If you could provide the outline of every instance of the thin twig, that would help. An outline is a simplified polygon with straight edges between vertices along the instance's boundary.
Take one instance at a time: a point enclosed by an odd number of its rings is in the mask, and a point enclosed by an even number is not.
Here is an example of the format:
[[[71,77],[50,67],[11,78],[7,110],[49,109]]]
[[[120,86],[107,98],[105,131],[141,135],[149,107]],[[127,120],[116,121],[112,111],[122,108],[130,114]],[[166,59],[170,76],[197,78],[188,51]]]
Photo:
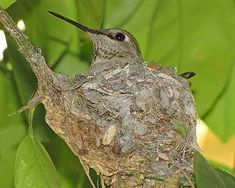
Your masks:
[[[95,187],[94,183],[91,178],[89,174],[89,167],[87,168],[83,163],[79,156],[78,157],[79,159],[83,169],[85,173],[86,174],[88,179],[91,184],[92,188],[96,188],[96,185]]]

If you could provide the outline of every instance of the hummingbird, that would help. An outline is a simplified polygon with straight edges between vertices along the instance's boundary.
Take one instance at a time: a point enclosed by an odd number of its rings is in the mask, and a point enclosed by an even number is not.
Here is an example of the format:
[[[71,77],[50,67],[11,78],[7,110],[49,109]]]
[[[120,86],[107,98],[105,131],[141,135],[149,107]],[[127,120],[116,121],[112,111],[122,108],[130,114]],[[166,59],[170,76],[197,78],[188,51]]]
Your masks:
[[[183,150],[191,150],[191,145],[194,145],[194,129],[196,114],[193,98],[186,79],[191,77],[195,74],[191,71],[178,76],[175,68],[162,66],[154,68],[148,67],[142,57],[141,51],[137,41],[133,35],[122,29],[102,29],[98,30],[90,28],[54,12],[49,11],[49,13],[77,27],[88,34],[93,44],[93,57],[90,69],[88,75],[77,79],[67,81],[67,76],[65,83],[55,83],[52,91],[59,88],[61,92],[55,92],[56,99],[59,99],[61,113],[56,113],[52,110],[48,110],[48,117],[47,121],[51,127],[57,130],[77,156],[81,156],[81,160],[86,166],[85,170],[89,176],[88,167],[91,167],[102,176],[108,185],[113,184],[113,187],[117,187],[119,183],[123,181],[123,177],[127,179],[127,184],[123,183],[121,187],[135,187],[130,185],[130,177],[129,172],[134,172],[134,182],[139,173],[148,172],[148,177],[155,175],[167,177],[171,171],[174,176],[176,168],[169,166],[170,171],[164,169],[169,162],[162,160],[154,160],[161,150],[173,159],[176,156],[182,157]],[[171,120],[176,120],[182,123],[185,129],[190,130],[185,139],[179,139],[180,133],[173,125]],[[52,101],[48,96],[44,102],[47,108],[54,106],[54,98]],[[186,152],[190,161],[186,165],[191,164],[191,152]],[[184,161],[175,160],[176,165],[183,165]],[[60,114],[67,116],[60,121]],[[120,181],[116,174],[123,174]],[[130,158],[137,163],[130,164]],[[131,185],[143,185],[139,182]],[[178,135],[175,140],[172,138],[176,135]],[[164,148],[170,148],[168,151]]]
[[[93,57],[90,72],[91,75],[99,75],[100,73],[113,68],[119,66],[123,67],[131,63],[142,65],[145,65],[141,52],[139,45],[136,39],[132,34],[125,30],[116,28],[112,29],[104,29],[98,30],[92,29],[75,21],[61,15],[55,12],[47,11],[51,14],[77,27],[88,34],[92,41],[94,50],[93,51]],[[193,72],[186,72],[178,76],[188,79],[194,76],[196,74]],[[153,67],[150,64],[149,67]]]
[[[90,71],[91,74],[96,75],[103,71],[108,70],[114,67],[120,66],[123,67],[132,62],[133,63],[142,65],[144,62],[142,57],[140,48],[138,43],[134,36],[125,30],[121,29],[104,29],[98,30],[92,29],[79,23],[72,20],[57,13],[51,11],[47,11],[51,14],[73,25],[86,32],[91,39],[93,44],[93,58]]]

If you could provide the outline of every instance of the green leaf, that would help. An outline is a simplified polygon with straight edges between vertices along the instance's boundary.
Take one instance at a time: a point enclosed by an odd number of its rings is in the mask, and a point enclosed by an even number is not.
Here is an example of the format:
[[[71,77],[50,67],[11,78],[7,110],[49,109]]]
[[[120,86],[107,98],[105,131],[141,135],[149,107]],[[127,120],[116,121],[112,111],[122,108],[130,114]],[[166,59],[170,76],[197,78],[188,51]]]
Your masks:
[[[34,138],[30,135],[29,135],[24,138],[24,139],[20,145],[17,152],[15,164],[15,184],[16,188],[43,188],[41,187],[48,188],[61,187],[56,171],[56,170],[48,154],[40,142],[39,142]]]
[[[0,7],[5,9],[12,5],[16,0],[1,0],[0,3]]]
[[[119,27],[119,28],[124,26],[129,22],[130,22],[132,18],[136,13],[139,8],[141,8],[142,5],[144,1],[140,0],[120,0],[118,1],[106,1],[105,8],[105,13],[104,24],[105,28],[110,27]],[[146,14],[144,16],[146,19]]]
[[[14,178],[13,176],[14,168],[14,164],[17,146],[26,134],[26,127],[23,120],[22,115],[16,114],[15,113],[19,108],[19,104],[17,96],[15,95],[15,91],[14,84],[10,78],[7,78],[0,70],[0,187],[13,187]]]
[[[87,187],[85,188],[90,188],[91,186],[81,165],[77,156],[73,153],[65,142],[58,136],[54,134],[55,135],[51,135],[51,140],[47,144],[46,142],[45,147],[54,163],[61,180],[62,186],[64,188],[73,188],[75,187],[80,188]]]
[[[79,73],[84,74],[86,74],[88,72],[89,68],[89,64],[83,60],[68,54],[64,58],[56,68],[55,71],[58,72],[62,72],[71,76],[73,76]]]
[[[211,187],[216,188],[225,188],[223,182],[223,181],[215,171],[211,167],[203,156],[203,155],[198,152],[195,153],[194,164],[195,176],[197,188],[207,188]]]
[[[31,13],[35,11],[41,2],[43,0],[19,0],[21,1],[16,1],[13,6],[10,6],[7,10],[7,11],[12,18],[16,21],[20,20],[18,19],[23,19],[23,20],[29,16],[30,16]]]
[[[46,112],[44,106],[43,108],[43,104],[39,104],[35,109],[33,117],[33,125],[34,137],[38,139],[38,141],[43,142],[41,143],[46,143],[51,141],[51,140],[55,134],[52,129],[48,126],[45,120],[45,116]]]
[[[218,175],[222,178],[225,186],[225,188],[231,188],[235,187],[235,177],[234,177],[228,173],[220,169],[216,168],[214,168],[214,169]]]
[[[91,28],[98,29],[101,27],[102,27],[104,16],[105,0],[81,0],[76,2],[78,3],[76,4],[77,8],[76,11],[78,15],[78,21],[85,25],[86,25]],[[84,33],[83,31],[82,33]]]
[[[213,168],[213,167],[209,165],[205,158],[204,159],[203,155],[198,152],[195,153],[194,164],[195,176],[197,188],[211,188],[209,187],[218,188],[230,188],[235,187],[235,178],[229,174],[217,168]]]
[[[205,119],[206,122],[210,127],[223,141],[227,141],[235,135],[235,125],[234,127],[235,117],[234,115],[235,109],[235,67],[231,68],[230,76],[228,79],[227,83],[217,100],[214,104],[213,106],[206,116]],[[235,65],[235,60],[234,62],[234,67]]]

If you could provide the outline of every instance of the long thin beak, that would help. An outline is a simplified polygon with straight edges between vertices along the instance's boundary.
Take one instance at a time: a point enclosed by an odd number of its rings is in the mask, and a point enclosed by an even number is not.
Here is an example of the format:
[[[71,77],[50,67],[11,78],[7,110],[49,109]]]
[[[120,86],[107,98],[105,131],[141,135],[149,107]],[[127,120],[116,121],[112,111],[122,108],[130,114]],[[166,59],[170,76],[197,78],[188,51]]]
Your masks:
[[[104,34],[102,33],[101,32],[97,30],[91,29],[79,23],[74,21],[59,14],[51,11],[47,11],[54,16],[55,16],[75,26],[86,32],[88,32],[94,34]]]

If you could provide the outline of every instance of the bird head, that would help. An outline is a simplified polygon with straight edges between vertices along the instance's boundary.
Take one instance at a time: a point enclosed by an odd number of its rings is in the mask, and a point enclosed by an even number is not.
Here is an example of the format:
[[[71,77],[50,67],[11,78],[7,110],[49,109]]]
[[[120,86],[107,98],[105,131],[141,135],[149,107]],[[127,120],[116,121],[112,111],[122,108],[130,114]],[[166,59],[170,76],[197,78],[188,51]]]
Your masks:
[[[97,30],[89,28],[88,27],[81,24],[63,16],[57,13],[49,11],[49,13],[73,25],[86,32],[92,40],[94,51],[93,63],[98,63],[101,61],[106,60],[104,61],[110,60],[118,62],[118,59],[122,61],[123,63],[122,59],[126,59],[131,62],[131,61],[135,63],[141,63],[143,62],[141,52],[137,41],[133,35],[126,31],[122,29],[107,29]]]

